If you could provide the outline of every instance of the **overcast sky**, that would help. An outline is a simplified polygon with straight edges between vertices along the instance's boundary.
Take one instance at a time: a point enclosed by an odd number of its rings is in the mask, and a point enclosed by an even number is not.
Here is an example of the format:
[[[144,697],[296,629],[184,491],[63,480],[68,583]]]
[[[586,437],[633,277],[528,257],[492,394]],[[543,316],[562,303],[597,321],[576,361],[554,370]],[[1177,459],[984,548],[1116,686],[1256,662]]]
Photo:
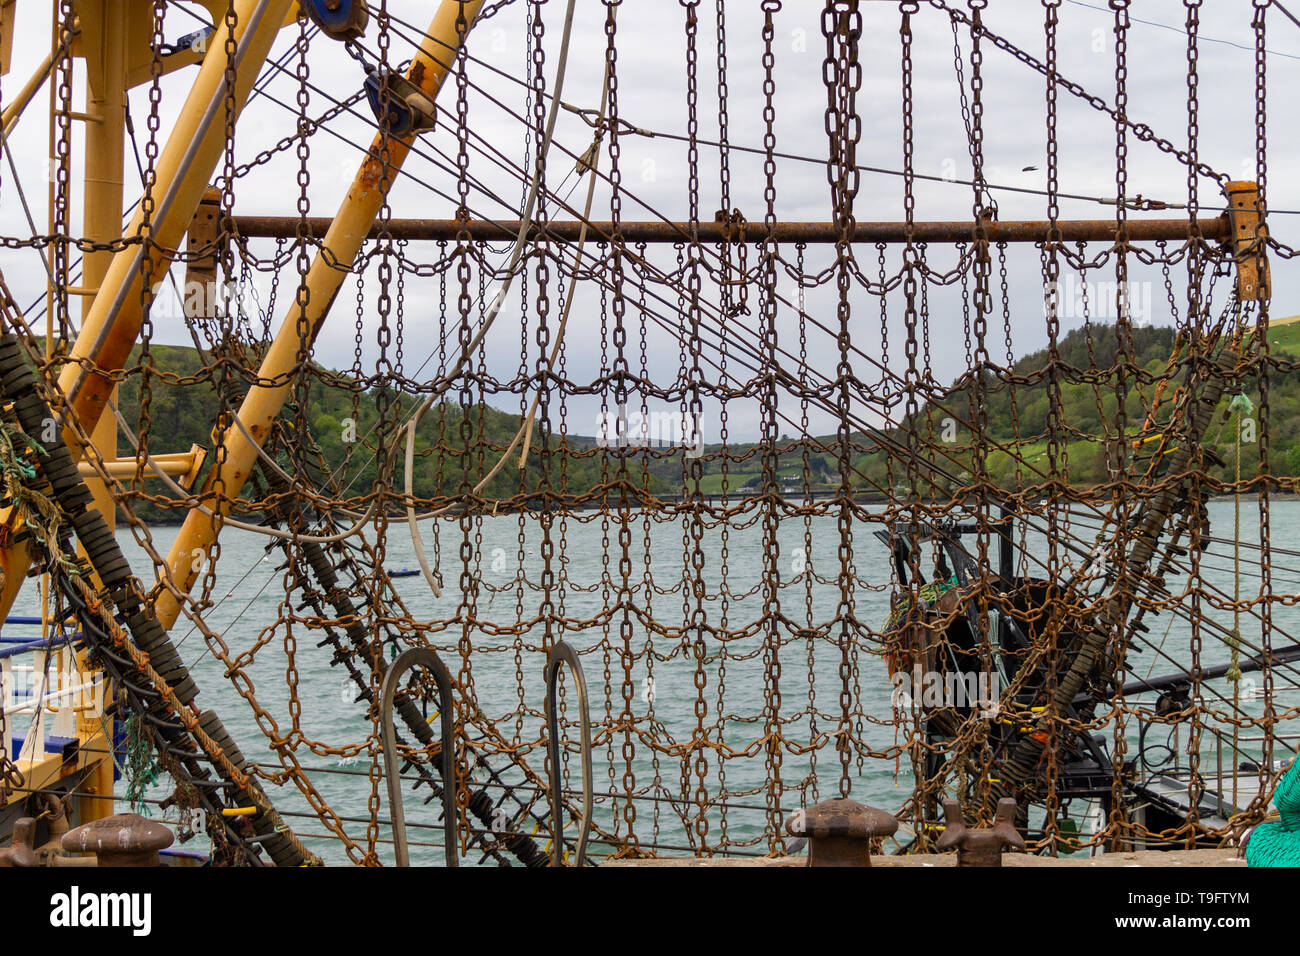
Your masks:
[[[778,161],[776,208],[781,220],[830,219],[819,2],[786,0],[776,19],[776,148],[807,158]],[[527,163],[524,125],[510,113],[524,110],[526,4],[521,0],[475,28],[470,39],[470,83],[471,173],[487,188],[470,190],[474,216],[515,218],[523,189],[518,177],[489,158],[485,142],[515,164]],[[1201,159],[1232,178],[1255,179],[1253,38],[1250,0],[1215,0],[1203,8],[1199,63]],[[646,132],[687,133],[685,12],[669,0],[625,0],[618,13],[618,104],[621,120]],[[984,175],[991,185],[1045,188],[1044,80],[1038,73],[984,42]],[[948,16],[924,4],[914,19],[915,171],[964,180],[971,174]],[[1187,144],[1185,10],[1178,0],[1137,0],[1129,40],[1129,114],[1181,148]],[[860,164],[894,170],[902,168],[901,76],[898,3],[863,2]],[[1268,18],[1269,195],[1272,234],[1289,244],[1300,198],[1295,173],[1294,91],[1300,78],[1300,29],[1275,9]],[[669,138],[631,135],[620,137],[624,219],[685,219],[688,214],[686,145]],[[761,11],[757,0],[732,0],[725,5],[729,138],[734,146],[762,147]],[[1060,191],[1101,198],[1115,194],[1115,137],[1113,120],[1062,90],[1059,123]],[[443,126],[423,138],[391,200],[394,217],[451,218],[456,177],[444,167],[457,150],[453,85],[441,97]],[[1113,16],[1104,3],[1065,1],[1060,10],[1059,71],[1110,102],[1115,100]],[[374,130],[364,103],[311,139],[311,215],[334,215]],[[853,287],[853,344],[890,370],[855,358],[855,373],[886,388],[903,368],[903,300],[887,297],[888,343],[882,339],[880,299]],[[588,110],[599,106],[604,57],[604,6],[596,0],[579,0],[563,101]],[[1012,351],[1017,356],[1044,346],[1046,338],[1036,250],[1022,246],[1009,254]],[[238,124],[237,156],[246,161],[291,131],[296,91],[293,72],[275,75]],[[298,197],[296,156],[291,149],[237,182],[236,213],[294,216]],[[45,220],[45,93],[41,94],[9,140],[25,193],[42,232]],[[404,283],[405,371],[413,376],[438,342],[438,281],[411,276]],[[339,44],[317,35],[309,51],[312,117],[359,89],[364,74]],[[931,363],[935,380],[948,383],[966,367],[967,349],[955,290],[930,289]],[[1186,202],[1186,167],[1151,145],[1129,140],[1128,193],[1172,203]],[[488,340],[486,367],[500,379],[518,372],[522,336],[535,363],[534,320],[520,305],[518,283]],[[600,375],[598,292],[587,282],[575,302],[568,338],[567,375],[582,382]],[[48,50],[49,4],[22,0],[5,100],[11,98]],[[716,8],[707,0],[699,7],[699,136],[718,139]],[[992,0],[985,24],[1041,60],[1044,49],[1042,6],[1033,0]],[[586,183],[576,184],[569,153],[581,153],[591,141],[591,129],[570,112],[561,113],[547,183],[580,208]],[[351,367],[356,325],[355,282],[349,278],[317,343],[316,358],[331,367]],[[972,189],[959,183],[916,181],[917,220],[970,219]],[[864,171],[854,210],[858,220],[902,219],[903,179]],[[762,155],[731,152],[731,204],[755,222],[764,214]],[[1158,272],[1132,262],[1135,321],[1173,324]],[[34,251],[0,252],[7,281],[24,306],[44,294],[43,270]],[[646,345],[648,377],[669,386],[683,371],[676,337],[650,321]],[[7,236],[31,235],[7,163],[0,177],[0,227]],[[709,220],[720,204],[719,151],[700,148],[700,215]],[[166,135],[198,68],[190,66],[162,81],[161,136]],[[1046,218],[1046,199],[1040,195],[995,191],[1001,219]],[[1273,316],[1299,313],[1291,263],[1273,258]],[[544,5],[547,84],[553,86],[565,5],[554,0]],[[755,402],[735,402],[727,415],[732,440],[754,438],[759,417]],[[832,338],[810,327],[808,347],[812,368],[831,374],[838,355]],[[372,269],[366,283],[364,362],[374,366],[377,277]],[[173,4],[164,31],[171,42],[199,27],[198,5]],[[427,0],[389,0],[396,20],[424,29],[435,6]],[[571,433],[592,434],[599,401],[578,397],[567,403]],[[833,327],[835,296],[829,286],[807,293],[805,309]],[[178,314],[155,315],[156,341],[190,344]],[[1063,199],[1063,218],[1112,218],[1114,206]],[[629,285],[630,364],[639,373],[641,324]],[[391,61],[408,59],[418,32],[401,27],[390,38]],[[797,322],[790,309],[780,310],[781,347],[798,351]],[[957,261],[953,246],[933,246],[927,254],[932,268],[947,272]],[[145,136],[147,87],[130,94],[137,137]],[[990,326],[992,355],[1005,359],[1000,296]],[[1206,216],[1219,210],[1218,185],[1203,177],[1200,196]],[[273,328],[281,323],[296,273],[285,270]],[[861,270],[874,279],[878,266],[874,247],[857,247]],[[704,437],[716,441],[721,423],[716,405],[705,408]],[[436,246],[412,245],[407,254],[417,263],[437,260]],[[597,188],[593,218],[609,218],[609,189]],[[820,434],[834,427],[828,415],[813,415],[809,430]],[[298,30],[287,28],[271,57],[292,47]],[[128,161],[128,204],[140,193],[132,161]],[[827,250],[809,250],[809,270],[825,268]],[[677,267],[670,248],[651,255],[667,271]],[[1180,305],[1187,297],[1182,266],[1172,274]],[[727,362],[731,379],[750,375],[734,354]],[[682,319],[662,302],[656,309],[671,327]],[[520,398],[501,395],[493,404],[518,410]],[[711,312],[719,299],[717,285],[704,283]],[[794,283],[782,278],[781,296],[796,300]],[[759,322],[755,289],[745,323]],[[742,346],[754,338],[737,327],[730,332]],[[379,49],[373,21],[363,44]],[[782,411],[798,420],[798,404],[782,401]],[[1083,317],[1066,312],[1063,327],[1079,326]],[[886,259],[890,275],[898,269],[898,250]],[[1113,280],[1113,266],[1091,279]],[[430,378],[437,358],[416,377]],[[258,282],[264,302],[270,276]]]

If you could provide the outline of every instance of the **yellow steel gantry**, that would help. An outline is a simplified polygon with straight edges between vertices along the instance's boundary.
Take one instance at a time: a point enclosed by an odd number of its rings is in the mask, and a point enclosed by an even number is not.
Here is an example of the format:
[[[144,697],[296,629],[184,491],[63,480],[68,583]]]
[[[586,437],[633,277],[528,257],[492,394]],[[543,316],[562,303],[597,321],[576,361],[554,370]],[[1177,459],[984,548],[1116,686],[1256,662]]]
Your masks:
[[[160,64],[164,73],[202,61],[182,114],[163,149],[156,171],[154,210],[147,230],[154,241],[146,274],[142,244],[132,244],[119,251],[95,250],[84,253],[82,286],[67,291],[83,296],[82,327],[58,383],[105,461],[116,459],[117,431],[114,416],[102,414],[114,391],[114,375],[122,369],[142,326],[143,294],[171,265],[165,250],[177,247],[224,149],[227,57],[223,43],[212,43],[205,53],[187,50],[165,56]],[[83,236],[92,242],[106,242],[143,233],[142,211],[122,230],[127,90],[153,78],[152,5],[113,0],[73,0],[76,28],[68,53],[85,61],[86,111],[70,115],[84,124]],[[85,773],[79,817],[85,821],[112,814],[111,732],[99,707],[78,709],[76,725],[81,745],[75,769],[66,766],[61,754],[46,754],[40,746],[21,767],[29,789],[44,786],[73,770]],[[297,19],[297,0],[236,0],[234,109],[241,109],[280,27]],[[0,619],[8,614],[31,563],[25,545],[13,541],[18,519],[12,507],[0,509],[0,568],[5,576],[0,592]],[[56,37],[56,46],[3,116],[3,134],[9,134],[63,52]],[[17,2],[6,0],[0,7],[0,53],[7,71]],[[94,505],[112,527],[116,511],[103,481],[89,479]],[[226,0],[203,0],[215,23],[222,24],[229,6]],[[81,455],[81,445],[65,423],[64,439],[74,455]]]
[[[226,458],[211,468],[203,489],[209,508],[225,517],[251,472],[263,442],[293,388],[285,375],[295,365],[300,348],[308,354],[334,299],[377,216],[417,134],[386,136],[378,132],[346,195],[305,278],[306,306],[299,306],[297,297],[289,308],[258,371],[259,380],[283,382],[277,386],[251,388],[238,411],[238,423],[213,438],[225,446]],[[483,0],[443,0],[405,77],[432,101],[436,98],[464,36],[477,16]],[[202,564],[217,534],[217,523],[210,514],[191,509],[166,559],[175,586],[186,593],[198,578]],[[161,588],[154,604],[158,618],[165,627],[173,626],[181,606],[174,593]],[[385,169],[380,153],[386,146],[389,161]],[[218,485],[223,493],[217,500],[211,494]],[[466,23],[461,29],[457,26],[462,10]],[[305,335],[299,332],[302,317]]]
[[[172,263],[168,251],[178,248],[197,211],[226,144],[228,56],[223,42],[210,42],[205,53],[186,50],[166,56],[164,73],[201,61],[200,69],[157,163],[150,220],[146,226],[141,209],[122,230],[126,91],[153,78],[151,5],[107,0],[73,0],[78,25],[70,53],[86,61],[86,112],[72,117],[85,121],[84,237],[97,243],[148,234],[148,257],[143,244],[85,253],[81,288],[70,290],[83,296],[82,324],[58,383],[73,414],[114,474],[118,439],[115,415],[105,413],[115,394],[114,378],[123,368],[141,330],[147,300]],[[293,366],[300,349],[309,351],[346,272],[336,266],[353,262],[418,134],[399,136],[379,133],[361,165],[304,283],[307,295],[305,342],[299,339],[299,307],[290,308],[258,373],[262,380],[280,380]],[[225,462],[210,472],[203,492],[221,484],[225,495],[210,505],[225,516],[248,475],[259,450],[245,435],[261,441],[282,408],[290,388],[252,388],[239,411],[239,424],[214,437],[228,449]],[[298,18],[297,0],[235,0],[234,108],[238,117],[279,29]],[[432,102],[450,71],[454,55],[477,16],[483,0],[442,0],[405,79]],[[79,767],[90,768],[80,815],[83,821],[112,813],[112,765],[102,712],[79,714],[78,731],[83,743]],[[216,535],[210,515],[192,510],[167,560],[175,586],[184,593],[197,580],[195,549],[206,554]],[[31,563],[23,542],[14,542],[16,515],[0,508],[0,619],[8,613]],[[11,130],[63,52],[56,47],[3,115],[3,132]],[[164,471],[192,482],[204,459],[200,449],[160,459]],[[0,52],[8,69],[7,39],[12,36],[14,0],[0,0]],[[155,607],[161,624],[170,628],[179,614],[179,601],[162,587]],[[88,479],[96,507],[112,526],[115,508],[103,481]],[[53,754],[28,768],[29,780],[67,771]],[[228,0],[203,0],[222,40]],[[63,439],[75,457],[85,454],[75,431],[64,422]]]

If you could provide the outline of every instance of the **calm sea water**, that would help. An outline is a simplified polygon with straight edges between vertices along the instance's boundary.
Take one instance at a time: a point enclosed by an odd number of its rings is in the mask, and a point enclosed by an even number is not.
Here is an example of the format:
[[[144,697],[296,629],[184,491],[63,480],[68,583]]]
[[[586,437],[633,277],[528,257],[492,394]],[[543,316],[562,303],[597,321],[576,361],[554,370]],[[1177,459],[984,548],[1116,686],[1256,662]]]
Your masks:
[[[705,724],[710,740],[741,749],[762,736],[765,693],[762,574],[770,558],[759,520],[742,527],[701,529],[705,621],[740,632],[724,646],[711,640],[707,660],[697,663],[687,639],[655,632],[630,611],[560,634],[583,653],[593,720],[601,725],[624,709],[624,670],[617,653],[622,628],[630,634],[632,709],[668,748],[689,743],[698,725],[696,682],[704,681]],[[706,750],[703,782],[695,754],[684,760],[638,746],[632,765],[637,789],[652,784],[660,800],[638,804],[635,829],[640,839],[691,852],[691,834],[704,829],[710,847],[725,839],[742,851],[765,852],[766,772],[762,756],[723,759]],[[276,719],[281,735],[290,732],[284,628],[268,629],[280,615],[285,593],[278,550],[266,557],[264,537],[226,528],[213,596],[219,603],[205,618],[237,655],[265,641],[248,667],[258,698]],[[515,648],[516,643],[541,645],[543,628],[535,625],[521,639],[476,632],[467,657],[458,652],[459,629],[434,639],[453,672],[469,668],[479,704],[512,743],[535,739],[544,693],[541,655]],[[469,543],[477,556],[477,616],[505,628],[536,616],[541,599],[542,533],[536,520],[500,515],[481,520]],[[595,619],[618,598],[618,523],[593,514],[555,520],[555,567],[565,586],[556,610],[567,619]],[[836,519],[785,519],[778,528],[781,607],[794,627],[832,619],[839,601]],[[637,515],[631,524],[633,605],[669,628],[679,628],[697,606],[683,575],[683,525],[679,522]],[[363,744],[370,727],[351,685],[316,644],[320,635],[298,626],[295,630],[302,735],[334,746]],[[816,711],[832,716],[838,709],[840,652],[832,643],[788,636],[780,652],[782,711],[786,736],[800,742],[835,729],[834,722],[809,711],[810,672]],[[182,620],[173,635],[202,690],[198,703],[218,712],[248,758],[280,768],[247,704],[235,693],[198,633]],[[353,840],[365,844],[371,789],[368,757],[349,759],[311,753],[304,745],[298,758]],[[865,651],[856,655],[850,689],[866,715],[854,732],[877,751],[894,744],[889,682],[883,659]],[[889,565],[885,546],[873,536],[874,524],[854,528],[857,617],[880,627],[888,611]],[[437,599],[419,576],[395,582],[416,621],[451,619],[460,600],[459,530],[454,523],[438,529],[447,585]],[[824,746],[816,758],[787,752],[782,761],[784,811],[838,793],[840,762],[834,750]],[[893,811],[911,794],[912,782],[907,760],[855,759],[850,765],[854,798]],[[327,832],[296,787],[267,787],[273,800],[308,846],[332,864],[348,860],[338,840],[311,837]],[[408,789],[406,805],[414,865],[441,863],[439,840],[436,808]],[[1258,513],[1254,501],[1242,503],[1242,596],[1258,595]],[[1151,620],[1149,638],[1180,664],[1188,659],[1191,625],[1163,613]],[[595,748],[596,794],[624,787],[623,736]],[[1294,548],[1300,541],[1300,501],[1273,502],[1271,540],[1276,548]],[[1201,566],[1206,585],[1233,594],[1231,544],[1215,544]],[[417,566],[406,527],[395,524],[388,532],[386,565],[391,569]],[[1273,560],[1273,591],[1278,595],[1300,593],[1300,562],[1286,554]],[[1300,631],[1300,611],[1293,605],[1273,608],[1274,646],[1289,644]],[[730,806],[712,806],[700,822],[693,801],[672,803],[702,784],[714,801],[725,784]],[[1149,650],[1131,659],[1134,675],[1168,674],[1177,668]],[[1233,538],[1233,502],[1210,503],[1212,534]],[[1228,660],[1229,650],[1207,630],[1202,634],[1204,666]],[[138,575],[149,571],[149,560],[128,532],[118,536]],[[612,831],[625,832],[622,807],[599,806],[597,820]],[[1026,538],[1029,570],[1047,553],[1044,540],[1032,531]],[[163,526],[152,533],[155,546],[165,555],[177,531]],[[36,590],[28,587],[14,613],[37,613]],[[1205,602],[1203,615],[1231,627],[1232,615]],[[1248,642],[1258,641],[1259,622],[1245,617],[1241,631]],[[387,826],[380,828],[379,857],[393,859]],[[540,752],[525,757],[539,774],[544,770]],[[380,816],[387,821],[387,795],[380,782]],[[578,784],[577,758],[569,760],[572,786]],[[1261,701],[1244,705],[1253,713],[1263,712]]]

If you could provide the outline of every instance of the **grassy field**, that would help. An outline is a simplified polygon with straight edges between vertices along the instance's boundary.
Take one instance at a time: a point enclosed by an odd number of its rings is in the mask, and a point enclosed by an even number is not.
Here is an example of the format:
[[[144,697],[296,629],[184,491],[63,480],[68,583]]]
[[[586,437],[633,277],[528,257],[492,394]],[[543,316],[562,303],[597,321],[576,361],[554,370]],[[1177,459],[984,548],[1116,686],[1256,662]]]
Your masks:
[[[1300,315],[1291,317],[1270,319],[1269,337],[1270,353],[1283,353],[1292,359],[1300,358]]]

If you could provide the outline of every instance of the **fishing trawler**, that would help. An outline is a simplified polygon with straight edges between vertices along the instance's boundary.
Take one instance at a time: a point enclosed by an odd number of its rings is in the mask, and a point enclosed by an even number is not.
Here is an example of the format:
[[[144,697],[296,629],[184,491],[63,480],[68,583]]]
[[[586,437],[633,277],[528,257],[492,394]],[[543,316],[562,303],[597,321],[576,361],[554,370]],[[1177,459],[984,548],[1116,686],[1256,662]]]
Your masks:
[[[1226,146],[1201,125],[1201,73],[1242,68],[1207,51],[1197,4],[1172,40],[1140,32],[1126,11],[1036,7],[1045,55],[1026,49],[984,4],[602,3],[571,0],[208,0],[0,2],[4,167],[0,180],[0,613],[0,866],[641,865],[676,857],[781,862],[809,852],[807,816],[826,804],[878,807],[846,828],[870,852],[937,859],[971,828],[1044,860],[1150,849],[1234,855],[1262,821],[1300,740],[1294,527],[1300,440],[1292,407],[1300,326],[1270,316],[1274,285],[1296,254],[1266,203],[1266,68],[1257,65],[1254,124]],[[1185,130],[1128,86],[1134,46],[1176,42],[1187,50]],[[998,181],[987,158],[1012,131],[988,88],[1035,81],[1034,180]],[[945,83],[964,175],[921,158],[935,74]],[[1100,29],[1114,101],[1065,76],[1061,42]],[[1097,124],[1115,147],[1074,154],[1058,131],[1065,121]],[[1249,22],[1259,64],[1267,64],[1264,4]],[[1290,839],[1290,805],[1268,835],[1270,849]],[[919,54],[951,34],[952,65]],[[1221,172],[1244,148],[1253,178]]]

